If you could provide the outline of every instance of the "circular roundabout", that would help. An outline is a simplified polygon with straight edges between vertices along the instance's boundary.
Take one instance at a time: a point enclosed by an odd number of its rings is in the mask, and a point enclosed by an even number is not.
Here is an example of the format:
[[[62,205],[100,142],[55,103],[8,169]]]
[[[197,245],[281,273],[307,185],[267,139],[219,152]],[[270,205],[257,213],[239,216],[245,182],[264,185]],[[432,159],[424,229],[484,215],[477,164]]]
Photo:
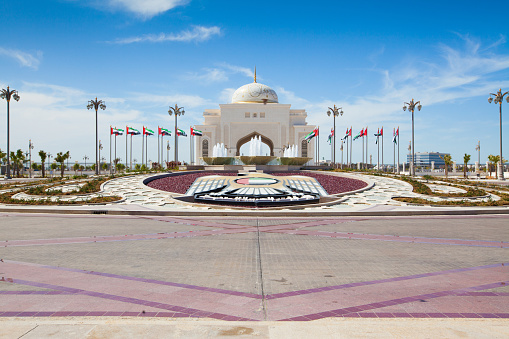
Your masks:
[[[342,195],[351,192],[356,192],[371,188],[370,182],[363,180],[310,172],[276,172],[272,173],[250,172],[206,172],[170,174],[145,179],[144,184],[153,189],[178,194],[174,199],[186,203],[222,205],[229,207],[271,207],[282,208],[292,205],[304,205],[308,206],[327,205],[340,202]]]

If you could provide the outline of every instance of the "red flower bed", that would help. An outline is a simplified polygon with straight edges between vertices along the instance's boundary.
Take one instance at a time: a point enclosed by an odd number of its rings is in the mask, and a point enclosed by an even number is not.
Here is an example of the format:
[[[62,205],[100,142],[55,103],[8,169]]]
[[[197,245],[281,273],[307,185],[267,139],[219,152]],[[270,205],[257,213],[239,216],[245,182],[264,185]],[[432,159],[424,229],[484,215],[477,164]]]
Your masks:
[[[277,172],[269,174],[276,176],[289,176],[296,175],[312,177],[316,179],[329,194],[337,194],[357,190],[367,186],[365,182],[360,180],[318,173],[302,172]],[[185,194],[194,181],[199,177],[212,175],[231,176],[236,176],[238,172],[196,172],[198,173],[193,173],[171,176],[151,181],[147,185],[152,188],[181,194]]]

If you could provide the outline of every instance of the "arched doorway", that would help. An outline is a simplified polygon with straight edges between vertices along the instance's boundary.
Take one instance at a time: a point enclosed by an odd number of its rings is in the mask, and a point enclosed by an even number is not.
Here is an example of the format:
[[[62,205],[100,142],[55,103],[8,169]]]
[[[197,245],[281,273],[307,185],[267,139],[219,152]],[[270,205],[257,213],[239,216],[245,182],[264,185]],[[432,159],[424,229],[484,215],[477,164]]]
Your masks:
[[[236,146],[236,156],[240,156],[240,149],[245,143],[249,142],[252,138],[256,136],[260,136],[262,143],[267,144],[270,149],[270,156],[274,156],[274,146],[273,141],[258,132],[254,132],[238,140]]]

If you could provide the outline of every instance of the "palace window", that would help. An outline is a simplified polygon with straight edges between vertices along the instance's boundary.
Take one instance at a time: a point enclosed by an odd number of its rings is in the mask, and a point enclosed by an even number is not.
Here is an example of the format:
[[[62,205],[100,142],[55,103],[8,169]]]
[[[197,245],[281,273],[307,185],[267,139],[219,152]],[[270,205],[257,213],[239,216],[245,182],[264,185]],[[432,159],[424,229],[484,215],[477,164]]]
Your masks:
[[[265,118],[265,112],[260,112],[260,118]]]
[[[245,112],[245,118],[250,118],[250,113],[249,112]]]
[[[204,139],[202,142],[202,157],[208,157],[209,155],[209,143],[207,139]]]
[[[301,144],[302,156],[303,157],[308,157],[308,144],[306,140],[302,140]]]
[[[256,118],[257,117],[257,113],[253,113],[253,118]]]

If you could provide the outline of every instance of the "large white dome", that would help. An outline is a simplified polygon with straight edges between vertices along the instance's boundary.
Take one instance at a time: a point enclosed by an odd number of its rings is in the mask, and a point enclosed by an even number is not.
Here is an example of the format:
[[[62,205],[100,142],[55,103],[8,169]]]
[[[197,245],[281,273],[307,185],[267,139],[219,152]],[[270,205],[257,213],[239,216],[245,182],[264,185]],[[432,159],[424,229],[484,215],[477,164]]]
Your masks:
[[[258,83],[254,82],[243,86],[237,89],[234,93],[232,97],[232,103],[278,103],[278,97],[276,93],[273,89],[268,86]]]

